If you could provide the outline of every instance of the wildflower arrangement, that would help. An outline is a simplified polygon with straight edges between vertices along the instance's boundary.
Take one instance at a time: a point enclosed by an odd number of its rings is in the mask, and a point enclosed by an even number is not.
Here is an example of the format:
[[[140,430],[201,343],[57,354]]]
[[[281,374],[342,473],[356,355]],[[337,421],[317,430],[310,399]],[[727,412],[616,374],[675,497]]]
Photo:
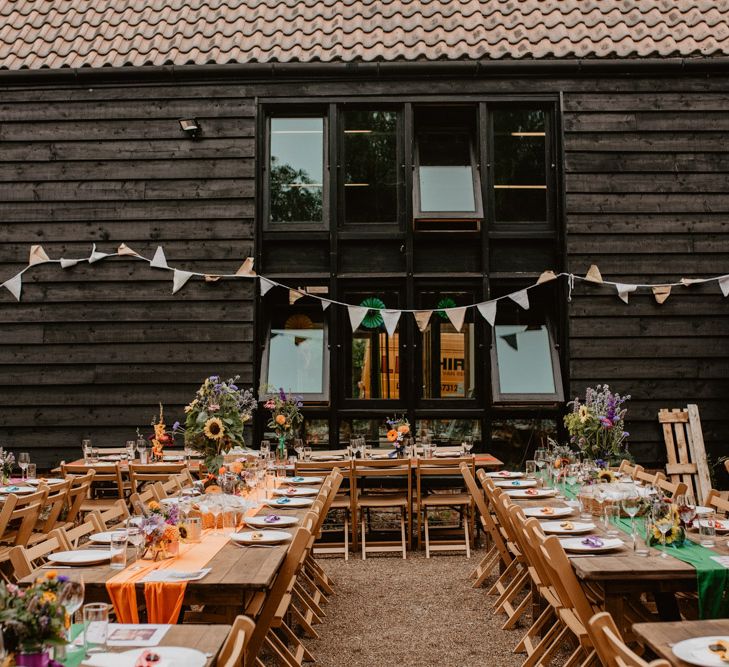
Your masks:
[[[152,446],[152,450],[153,458],[157,459],[161,459],[163,455],[163,450],[165,446],[170,446],[174,444],[175,432],[168,432],[164,419],[163,407],[160,402],[160,407],[159,416],[154,418],[151,423],[154,433],[147,437]]]
[[[404,415],[385,419],[388,428],[386,436],[388,440],[399,454],[404,450],[404,440],[410,433],[410,424],[406,417]]]
[[[0,449],[0,475],[4,483],[10,476],[15,466],[15,455],[11,452]]]
[[[244,427],[251,419],[257,405],[256,398],[249,389],[240,389],[236,384],[240,376],[223,381],[217,374],[207,378],[198,390],[195,397],[185,409],[186,416],[184,429],[177,421],[173,426],[173,433],[180,432],[184,433],[186,445],[203,455],[205,463],[209,471],[218,470],[223,461],[223,453],[236,446],[244,447]]]
[[[64,606],[64,589],[69,579],[51,570],[29,587],[21,588],[13,584],[0,583],[0,620],[5,650],[15,653],[21,651],[29,653],[39,652],[50,645],[64,645],[66,641],[66,632],[70,625],[70,620]]]
[[[584,403],[578,398],[568,404],[573,410],[564,417],[564,424],[571,437],[571,443],[575,445],[588,457],[594,459],[604,459],[613,464],[628,455],[625,440],[630,434],[624,430],[624,420],[627,410],[623,405],[631,398],[611,391],[606,384],[587,388]]]
[[[154,560],[167,557],[177,551],[181,535],[178,525],[180,519],[178,506],[174,503],[168,507],[163,507],[156,501],[151,501],[148,505],[148,510],[141,524],[141,530],[144,536],[147,553],[151,554]]]
[[[279,388],[278,392],[273,394],[264,405],[265,408],[271,411],[271,417],[267,425],[274,431],[279,441],[279,452],[283,453],[285,449],[285,441],[294,436],[303,420],[303,414],[300,412],[303,405],[302,397],[291,394],[287,395],[283,388]]]

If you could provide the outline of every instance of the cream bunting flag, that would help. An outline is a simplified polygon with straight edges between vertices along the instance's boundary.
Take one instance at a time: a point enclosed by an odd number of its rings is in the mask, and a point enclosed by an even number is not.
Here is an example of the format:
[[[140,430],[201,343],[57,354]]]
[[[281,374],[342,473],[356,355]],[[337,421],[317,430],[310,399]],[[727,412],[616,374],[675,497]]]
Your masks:
[[[671,291],[671,285],[667,286],[654,286],[652,289],[653,294],[655,299],[658,304],[663,304],[667,300],[670,295]]]
[[[684,285],[686,286],[690,286],[696,284],[704,283],[706,279],[699,279],[681,278],[680,282]]]
[[[444,310],[456,330],[460,332],[463,326],[467,309],[466,307],[459,307],[455,308],[448,308]]]
[[[79,259],[67,259],[61,258],[60,260],[60,264],[63,269],[65,269],[76,265],[83,260]]]
[[[357,330],[367,313],[369,309],[365,307],[359,306],[348,306],[348,312],[352,329],[353,331]]]
[[[22,272],[2,283],[2,286],[9,290],[16,300],[20,302],[22,287]]]
[[[259,287],[261,296],[265,296],[269,290],[275,286],[276,284],[266,278],[259,276]]]
[[[489,301],[477,305],[477,308],[481,314],[493,328],[494,325],[497,311],[497,300]]]
[[[121,243],[117,250],[117,256],[129,256],[140,257],[140,255],[124,243]]]
[[[153,258],[150,263],[150,266],[154,268],[165,269],[169,268],[163,248],[159,245],[156,250]]]
[[[525,310],[528,310],[530,306],[529,301],[528,292],[526,288],[517,292],[508,295],[511,300],[512,300]]]
[[[382,310],[381,314],[387,332],[390,337],[394,335],[397,325],[401,315],[401,311],[397,310]]]
[[[625,304],[629,303],[629,294],[637,290],[637,285],[617,283],[615,285],[619,297]]]
[[[101,252],[96,250],[96,244],[93,244],[92,249],[91,255],[88,259],[89,264],[92,264],[105,258],[111,255],[110,254]]]
[[[729,296],[729,275],[726,275],[718,279],[718,282],[723,295],[725,297]]]
[[[29,255],[29,267],[37,264],[44,263],[50,261],[50,259],[46,253],[41,245],[32,245]]]
[[[219,275],[205,274],[204,277],[205,282],[210,283],[218,282],[221,278],[221,276]]]
[[[595,283],[600,284],[604,282],[598,267],[594,264],[590,266],[584,280]]]
[[[180,290],[194,274],[192,272],[176,269],[174,269],[173,278],[173,288],[172,293],[174,294]]]
[[[420,332],[424,332],[427,328],[431,317],[433,312],[432,310],[427,310],[423,311],[415,311],[413,314],[417,325]]]
[[[552,281],[557,279],[557,275],[551,270],[545,270],[539,277],[536,284],[539,285],[547,282]]]
[[[253,270],[254,260],[252,257],[248,257],[238,269],[235,275],[242,276],[252,276],[256,275]]]
[[[326,311],[327,309],[331,304],[331,302],[327,300],[323,299],[320,300],[321,306],[323,311]]]
[[[304,296],[304,294],[298,290],[293,289],[289,289],[289,305],[293,305],[293,304]]]

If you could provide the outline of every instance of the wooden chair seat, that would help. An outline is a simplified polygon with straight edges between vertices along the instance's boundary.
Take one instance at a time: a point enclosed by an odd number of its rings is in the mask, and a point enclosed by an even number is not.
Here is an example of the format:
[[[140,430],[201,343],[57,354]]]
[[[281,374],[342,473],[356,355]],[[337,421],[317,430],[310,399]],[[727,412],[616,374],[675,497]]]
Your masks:
[[[391,507],[396,508],[408,506],[409,502],[407,495],[403,494],[391,494],[375,495],[365,494],[358,497],[357,502],[360,507],[371,508],[386,508]]]
[[[119,499],[111,498],[95,498],[84,500],[81,505],[81,512],[85,514],[85,513],[93,511],[105,511],[115,506]]]
[[[331,505],[331,509],[344,509],[349,510],[351,506],[351,500],[349,496],[344,496],[338,495],[333,501]]]
[[[447,506],[470,505],[471,499],[469,495],[465,493],[459,494],[443,494],[435,493],[422,499],[421,504],[424,506]]]

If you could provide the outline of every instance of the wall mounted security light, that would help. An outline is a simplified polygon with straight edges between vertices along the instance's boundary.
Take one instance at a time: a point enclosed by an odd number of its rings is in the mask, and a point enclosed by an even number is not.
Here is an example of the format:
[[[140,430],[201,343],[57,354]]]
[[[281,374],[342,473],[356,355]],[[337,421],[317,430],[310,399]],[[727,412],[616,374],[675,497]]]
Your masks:
[[[181,130],[190,138],[195,139],[199,137],[202,132],[202,128],[199,122],[195,119],[180,119],[179,122]]]

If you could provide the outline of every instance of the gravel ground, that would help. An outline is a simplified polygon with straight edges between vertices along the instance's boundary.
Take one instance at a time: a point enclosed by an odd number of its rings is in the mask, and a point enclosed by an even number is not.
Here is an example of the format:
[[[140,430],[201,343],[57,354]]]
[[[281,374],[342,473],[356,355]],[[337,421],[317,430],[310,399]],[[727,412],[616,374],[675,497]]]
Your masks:
[[[491,614],[493,597],[486,597],[486,589],[473,589],[468,575],[484,553],[476,550],[469,561],[464,555],[438,555],[426,560],[423,552],[409,553],[406,561],[391,555],[369,556],[365,562],[354,554],[347,563],[342,559],[320,558],[319,562],[336,584],[336,592],[325,609],[327,615],[323,624],[316,626],[321,639],[304,641],[322,667],[436,666],[441,667],[517,667],[524,659],[511,651],[523,633],[523,625],[512,632],[500,630],[506,616]]]

